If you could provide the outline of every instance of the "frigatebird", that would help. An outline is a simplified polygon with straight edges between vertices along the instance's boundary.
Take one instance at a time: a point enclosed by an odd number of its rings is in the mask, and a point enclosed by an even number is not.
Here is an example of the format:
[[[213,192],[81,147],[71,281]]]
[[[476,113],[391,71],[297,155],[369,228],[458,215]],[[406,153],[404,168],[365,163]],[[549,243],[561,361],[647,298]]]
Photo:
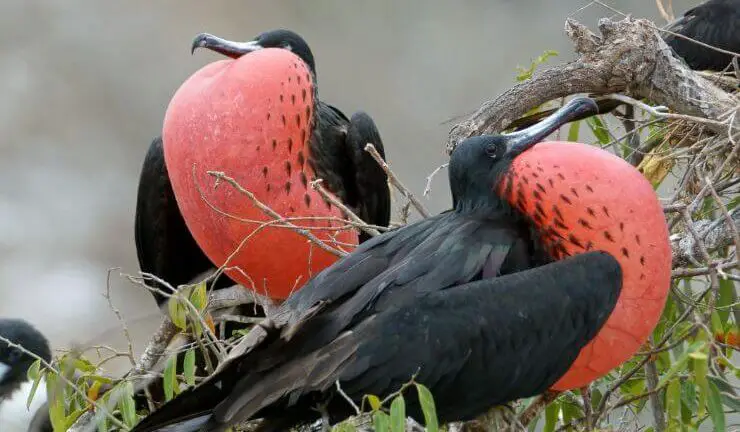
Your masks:
[[[355,412],[336,387],[357,403],[367,394],[385,395],[396,391],[412,377],[429,388],[436,399],[438,417],[442,422],[472,419],[494,405],[538,394],[563,382],[579,359],[591,356],[596,369],[605,367],[602,357],[612,355],[622,361],[640,346],[630,345],[631,353],[609,351],[613,339],[646,339],[661,312],[650,304],[665,301],[670,273],[670,253],[664,216],[651,186],[630,165],[591,146],[544,142],[545,153],[568,152],[555,162],[538,157],[537,144],[559,126],[586,113],[596,114],[596,104],[589,98],[575,98],[543,122],[515,134],[472,137],[460,143],[452,154],[448,171],[454,209],[376,236],[314,277],[247,336],[247,342],[204,383],[181,394],[141,421],[131,432],[176,431],[219,431],[244,420],[263,418],[259,431],[276,431],[316,420],[323,412],[333,423]],[[407,394],[407,413],[423,422],[416,396]],[[645,316],[629,307],[638,298],[646,303]],[[621,321],[627,318],[644,324],[642,332]],[[628,186],[634,195],[627,197],[621,188]],[[581,385],[577,374],[568,385]],[[618,166],[610,174],[610,163]]]
[[[694,70],[705,70],[722,71],[730,66],[733,56],[701,45],[694,41],[727,51],[740,54],[740,0],[709,0],[688,10],[680,17],[664,28],[672,33],[665,33],[663,38],[676,54],[680,57]]]
[[[5,340],[0,340],[0,429],[4,432],[27,432],[34,416],[44,412],[37,412],[41,406],[45,407],[44,399],[43,383],[35,396],[30,409],[25,406],[33,384],[28,380],[27,370],[37,359],[18,347],[9,345]],[[48,341],[42,333],[24,319],[0,318],[0,336],[14,344],[22,347],[47,362],[51,362],[51,352]]]
[[[316,117],[305,149],[302,142],[295,143],[298,160],[296,167],[307,161],[317,178],[323,179],[325,186],[364,221],[371,225],[388,226],[390,218],[390,194],[385,173],[364,149],[366,143],[373,143],[381,156],[385,158],[384,147],[378,130],[372,118],[363,111],[356,112],[350,119],[336,107],[314,98]],[[183,198],[175,195],[167,165],[161,136],[153,140],[146,155],[140,175],[135,221],[135,237],[140,270],[163,279],[175,287],[194,282],[217,268],[194,238],[181,213]],[[245,43],[233,42],[205,33],[199,35],[194,39],[191,50],[206,48],[235,59],[253,52],[269,48],[281,48],[296,54],[308,67],[314,80],[305,80],[302,85],[309,94],[316,94],[314,57],[308,45],[302,37],[290,30],[273,30],[258,35],[254,40]],[[303,187],[294,187],[288,198],[291,207],[300,210],[308,206],[311,191],[304,191],[308,178],[300,171],[300,177]],[[211,287],[217,289],[235,285],[234,280],[222,274]],[[260,131],[269,127],[266,122],[249,124],[245,127]],[[155,300],[160,307],[169,298],[154,291]],[[280,256],[273,256],[260,249],[259,254],[266,260],[279,260]],[[286,169],[290,170],[290,161],[275,160],[274,164]],[[262,146],[262,154],[275,148],[275,142]],[[254,182],[267,182],[267,167],[264,167],[265,178],[257,178]],[[369,235],[363,232],[358,236],[361,242],[369,239]],[[305,265],[304,263],[284,263],[282,271],[289,265]],[[166,292],[166,288],[153,281],[154,286]],[[260,150],[259,144],[243,152]],[[245,169],[250,163],[250,158],[244,157]],[[278,108],[272,115],[279,119],[280,113]],[[299,168],[295,168],[294,176],[299,177]]]

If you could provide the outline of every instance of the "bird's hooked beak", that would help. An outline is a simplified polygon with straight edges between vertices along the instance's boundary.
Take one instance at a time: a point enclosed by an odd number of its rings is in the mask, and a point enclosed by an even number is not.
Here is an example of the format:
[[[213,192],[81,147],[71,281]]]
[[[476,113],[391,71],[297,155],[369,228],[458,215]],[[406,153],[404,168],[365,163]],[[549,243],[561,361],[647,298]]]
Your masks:
[[[263,48],[257,41],[241,42],[230,41],[208,33],[202,33],[197,35],[193,41],[191,48],[191,55],[197,48],[205,48],[219,53],[234,59],[236,59],[246,54],[259,50]]]
[[[2,381],[5,376],[11,369],[12,368],[8,365],[2,362],[0,362],[0,382]]]
[[[545,118],[538,123],[527,128],[513,133],[504,135],[507,148],[506,152],[513,158],[541,141],[561,126],[576,119],[598,114],[598,106],[593,99],[586,97],[578,97],[573,99],[549,116]]]

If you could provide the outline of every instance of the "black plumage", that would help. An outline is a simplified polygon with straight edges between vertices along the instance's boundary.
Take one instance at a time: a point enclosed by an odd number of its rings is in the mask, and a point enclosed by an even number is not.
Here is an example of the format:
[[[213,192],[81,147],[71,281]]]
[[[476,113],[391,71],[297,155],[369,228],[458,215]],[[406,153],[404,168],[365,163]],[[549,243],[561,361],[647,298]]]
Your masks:
[[[315,406],[324,405],[332,421],[338,421],[354,413],[351,406],[335,393],[338,380],[344,392],[357,403],[366,394],[385,395],[395,391],[412,377],[429,387],[436,399],[438,415],[442,421],[469,420],[494,405],[543,392],[568,370],[580,351],[597,333],[615,306],[621,287],[621,267],[611,255],[594,251],[552,263],[535,239],[533,224],[512,209],[493,190],[515,156],[543,138],[561,123],[596,107],[591,100],[575,100],[556,114],[555,119],[519,134],[477,137],[462,142],[452,154],[449,170],[454,209],[377,236],[313,278],[283,304],[277,313],[255,328],[219,372],[194,389],[188,390],[143,420],[132,432],[171,431],[222,431],[237,422],[254,418],[264,418],[260,431],[278,431],[319,418]],[[409,392],[407,403],[408,414],[422,420],[417,399]]]
[[[16,347],[10,346],[4,341],[0,341],[0,402],[14,393],[27,378],[27,370],[37,359]],[[20,319],[0,318],[0,335],[14,344],[19,345],[48,362],[51,361],[51,353],[47,338],[26,321]]]
[[[740,54],[740,0],[709,0],[685,12],[683,16],[668,25],[665,29],[714,47]],[[726,69],[732,61],[732,56],[706,47],[672,34],[665,34],[664,39],[677,55],[683,59],[693,70],[707,70],[720,71]]]
[[[390,218],[390,194],[385,173],[363,148],[371,141],[385,159],[384,147],[377,128],[371,117],[363,112],[356,112],[350,120],[338,109],[315,98],[317,102],[316,117],[310,141],[310,155],[308,160],[319,178],[324,179],[325,186],[362,219],[371,225],[388,226]],[[189,231],[179,210],[166,168],[161,136],[156,137],[151,144],[144,161],[139,182],[135,222],[135,237],[140,270],[163,279],[175,287],[182,284],[192,283],[204,274],[215,271],[215,267],[199,247]],[[261,48],[274,47],[289,49],[301,58],[315,76],[315,63],[313,55],[307,44],[299,35],[287,30],[275,30],[261,34],[251,42],[241,44],[228,41],[206,34],[199,35],[193,42],[193,49],[204,47],[235,58]],[[212,288],[219,289],[236,284],[227,275],[221,275]],[[160,306],[166,302],[167,297],[154,292],[155,299]],[[359,241],[365,241],[370,237],[362,232]],[[151,282],[159,289],[167,289],[156,282]]]

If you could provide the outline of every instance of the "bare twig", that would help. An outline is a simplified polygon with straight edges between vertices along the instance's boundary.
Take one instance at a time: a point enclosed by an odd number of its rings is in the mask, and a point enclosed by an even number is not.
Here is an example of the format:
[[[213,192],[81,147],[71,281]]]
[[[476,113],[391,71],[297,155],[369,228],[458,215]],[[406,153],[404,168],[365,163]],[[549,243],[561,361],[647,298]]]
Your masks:
[[[379,153],[378,153],[373,144],[369,143],[365,146],[365,151],[369,152],[372,156],[385,172],[389,180],[413,205],[422,217],[426,218],[430,216],[429,211],[424,206],[403,184],[392,171],[387,163],[383,159]]]
[[[375,237],[381,233],[378,230],[367,225],[363,220],[331,194],[323,187],[323,179],[317,179],[310,182],[310,186],[332,204],[343,212],[348,219],[358,224],[358,227],[367,233]]]

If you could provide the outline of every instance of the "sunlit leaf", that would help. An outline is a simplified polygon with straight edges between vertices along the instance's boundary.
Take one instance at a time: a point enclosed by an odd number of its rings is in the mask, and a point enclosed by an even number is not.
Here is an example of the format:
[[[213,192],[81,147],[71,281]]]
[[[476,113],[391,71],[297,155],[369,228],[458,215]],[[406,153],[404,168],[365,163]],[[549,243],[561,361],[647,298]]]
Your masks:
[[[581,121],[574,121],[570,126],[568,131],[567,140],[571,142],[577,142],[578,140]]]
[[[425,420],[425,425],[427,432],[437,432],[439,428],[437,415],[436,412],[436,408],[433,397],[429,389],[422,384],[416,383],[417,391],[420,404]]]
[[[666,409],[670,423],[680,422],[681,389],[679,380],[673,380],[668,385],[666,391]]]
[[[195,386],[195,349],[189,349],[185,354],[183,365],[183,372],[185,379],[186,383],[190,386]]]
[[[553,432],[557,424],[559,411],[560,411],[560,402],[553,402],[546,407],[545,412],[545,424],[543,432]]]
[[[193,306],[200,311],[204,310],[207,304],[207,291],[206,282],[202,281],[195,286],[189,296],[189,299]]]
[[[405,403],[404,399],[402,395],[397,395],[393,400],[391,404],[390,411],[390,420],[391,432],[405,432],[406,415],[405,412]]]
[[[132,427],[136,424],[138,420],[135,409],[134,394],[133,384],[127,380],[122,387],[122,394],[118,404],[124,422],[127,426]]]
[[[375,395],[369,394],[371,395],[367,395],[367,399],[372,411],[376,411],[380,410],[381,406],[381,400]]]
[[[186,328],[186,310],[184,305],[174,296],[168,300],[168,308],[169,316],[173,323],[180,329],[185,330]]]

